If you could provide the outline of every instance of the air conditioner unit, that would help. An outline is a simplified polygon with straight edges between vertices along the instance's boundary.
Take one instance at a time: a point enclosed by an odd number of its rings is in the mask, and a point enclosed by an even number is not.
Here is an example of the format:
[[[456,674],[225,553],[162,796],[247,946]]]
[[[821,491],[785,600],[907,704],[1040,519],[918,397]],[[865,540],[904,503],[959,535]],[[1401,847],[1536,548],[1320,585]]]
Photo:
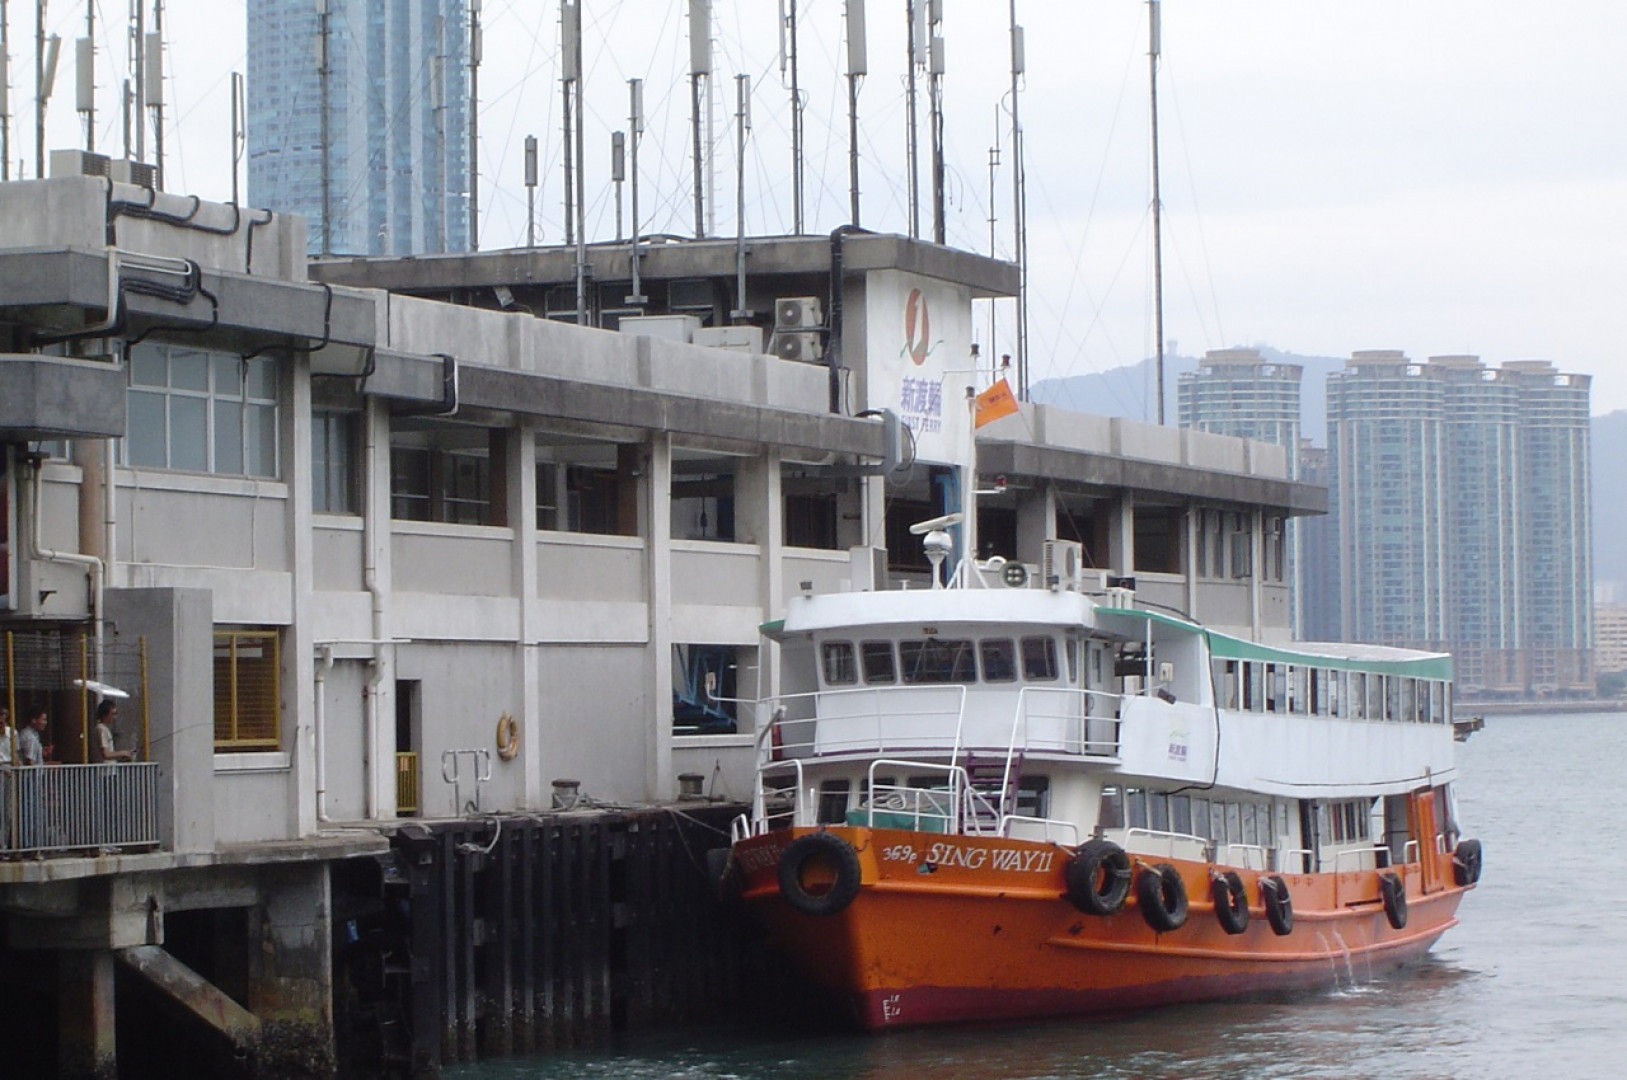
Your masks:
[[[1077,588],[1083,567],[1083,548],[1080,542],[1056,539],[1046,539],[1042,545],[1041,580],[1046,587]]]
[[[823,322],[822,308],[818,297],[785,297],[775,301],[775,330],[779,330],[811,328],[821,326]]]
[[[697,328],[693,334],[693,344],[761,355],[764,350],[764,335],[761,327],[749,325],[735,325],[733,326],[705,327]]]
[[[770,350],[774,356],[787,360],[818,361],[823,357],[823,346],[818,332],[802,331],[800,332],[776,332],[772,338]]]
[[[157,170],[155,165],[131,160],[120,159],[111,161],[107,173],[114,181],[130,184],[152,190],[157,190]]]
[[[50,159],[50,174],[54,177],[79,176],[97,176],[104,177],[109,176],[110,158],[105,155],[77,149],[51,150]]]

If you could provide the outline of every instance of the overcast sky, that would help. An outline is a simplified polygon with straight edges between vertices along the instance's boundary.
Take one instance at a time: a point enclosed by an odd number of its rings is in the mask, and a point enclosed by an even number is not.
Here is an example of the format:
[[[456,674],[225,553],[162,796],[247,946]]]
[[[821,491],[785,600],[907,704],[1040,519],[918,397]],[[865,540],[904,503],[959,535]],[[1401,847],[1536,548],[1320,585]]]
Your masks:
[[[1184,353],[1256,343],[1305,354],[1345,356],[1358,349],[1399,348],[1414,358],[1471,352],[1490,362],[1551,359],[1562,371],[1592,373],[1594,413],[1627,407],[1627,359],[1615,316],[1627,291],[1626,6],[1594,0],[1362,0],[1165,0],[1160,87],[1167,337]],[[1028,47],[1019,106],[1028,143],[1031,379],[1106,371],[1152,353],[1146,6],[1137,0],[1016,0]],[[692,233],[686,3],[681,0],[584,0],[589,237],[615,237],[615,199],[608,177],[610,131],[626,127],[628,77],[644,78],[648,128],[641,152],[640,202],[647,232]],[[521,144],[529,132],[542,142],[543,180],[536,203],[542,243],[562,240],[557,3],[547,0],[484,0],[485,60],[480,72],[480,237],[483,250],[523,244],[527,219]],[[946,0],[944,84],[949,243],[990,251],[990,146],[1003,146],[992,195],[995,255],[1011,256],[1008,0]],[[716,233],[735,233],[734,74],[753,75],[753,127],[746,160],[747,232],[791,231],[789,95],[780,78],[775,0],[714,0]],[[243,0],[168,0],[169,188],[223,201],[230,196],[229,73],[247,68]],[[805,116],[807,231],[824,233],[849,218],[843,0],[802,0],[798,7]],[[862,225],[906,233],[904,0],[867,0],[869,73],[860,90]],[[32,3],[11,7],[12,163],[32,159]],[[48,123],[50,146],[82,145],[72,91],[69,47]],[[47,29],[69,40],[84,34],[84,4],[50,0]],[[977,318],[986,353],[1010,352],[1011,308]],[[122,80],[122,41],[99,33],[99,86]],[[98,148],[121,145],[114,94],[102,91]],[[1126,379],[1115,407],[1152,417],[1151,389]],[[922,168],[922,232],[930,237],[931,197]],[[103,0],[97,17],[122,16],[125,3]],[[921,158],[928,158],[923,84]]]

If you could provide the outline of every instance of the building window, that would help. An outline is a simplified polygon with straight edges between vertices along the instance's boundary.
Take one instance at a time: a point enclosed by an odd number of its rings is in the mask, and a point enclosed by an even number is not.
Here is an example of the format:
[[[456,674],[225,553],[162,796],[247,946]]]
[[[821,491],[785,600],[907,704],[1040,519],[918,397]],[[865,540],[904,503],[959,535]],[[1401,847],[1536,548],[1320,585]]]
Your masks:
[[[130,348],[127,433],[123,443],[124,462],[128,465],[240,476],[273,477],[278,475],[278,429],[277,372],[274,360],[266,357],[245,358],[239,355],[191,347],[147,342]]]
[[[671,535],[672,539],[731,541],[735,540],[734,479],[731,473],[721,472],[685,476],[682,480],[674,479],[671,490]]]
[[[468,525],[506,525],[506,512],[501,498],[502,431],[443,425],[436,427],[403,428],[391,436],[391,514],[394,519]]]
[[[1134,516],[1135,570],[1146,572],[1177,573],[1181,572],[1180,559],[1181,545],[1179,533],[1184,515],[1179,509],[1154,509],[1137,507]]]
[[[737,729],[737,703],[742,655],[748,652],[745,648],[731,645],[674,643],[673,648],[672,685],[674,732],[678,734],[733,734]]]
[[[800,494],[786,495],[784,499],[784,533],[786,546],[832,550],[838,547],[837,518],[837,496],[832,493],[822,494]]]
[[[356,445],[356,414],[329,410],[314,410],[312,417],[312,510],[319,513],[354,514],[358,512]]]
[[[279,634],[274,630],[216,631],[214,650],[215,747],[217,752],[280,751]]]

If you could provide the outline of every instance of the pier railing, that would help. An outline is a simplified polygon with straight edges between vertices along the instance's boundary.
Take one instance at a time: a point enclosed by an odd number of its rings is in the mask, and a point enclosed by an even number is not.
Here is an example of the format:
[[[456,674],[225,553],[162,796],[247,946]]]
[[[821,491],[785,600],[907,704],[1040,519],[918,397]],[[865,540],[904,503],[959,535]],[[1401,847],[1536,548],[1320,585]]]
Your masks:
[[[81,850],[121,849],[156,846],[161,841],[157,805],[161,764],[154,762],[83,765],[53,765],[0,768],[0,851],[19,854],[43,854]]]

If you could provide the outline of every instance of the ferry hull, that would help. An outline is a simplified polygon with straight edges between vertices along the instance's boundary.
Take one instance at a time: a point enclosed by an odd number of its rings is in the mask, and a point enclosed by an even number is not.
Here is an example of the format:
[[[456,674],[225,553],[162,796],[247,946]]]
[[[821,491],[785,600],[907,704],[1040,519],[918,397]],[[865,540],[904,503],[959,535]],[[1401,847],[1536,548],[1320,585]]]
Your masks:
[[[1123,1012],[1165,1004],[1330,985],[1370,976],[1421,957],[1454,922],[1463,889],[1447,885],[1426,890],[1421,867],[1396,868],[1408,881],[1408,918],[1399,930],[1387,918],[1374,871],[1283,876],[1293,894],[1295,923],[1289,935],[1276,935],[1257,905],[1259,873],[1244,871],[1252,916],[1242,934],[1226,934],[1209,899],[1209,866],[1171,859],[1190,897],[1186,924],[1162,934],[1152,930],[1133,899],[1113,916],[1082,914],[1067,899],[1063,869],[1070,852],[1061,846],[984,837],[944,836],[878,829],[830,828],[857,853],[861,879],[852,901],[833,914],[803,914],[779,893],[778,858],[792,838],[812,830],[790,830],[745,840],[735,847],[745,903],[808,979],[847,1002],[853,1023],[870,1030],[948,1023]]]

